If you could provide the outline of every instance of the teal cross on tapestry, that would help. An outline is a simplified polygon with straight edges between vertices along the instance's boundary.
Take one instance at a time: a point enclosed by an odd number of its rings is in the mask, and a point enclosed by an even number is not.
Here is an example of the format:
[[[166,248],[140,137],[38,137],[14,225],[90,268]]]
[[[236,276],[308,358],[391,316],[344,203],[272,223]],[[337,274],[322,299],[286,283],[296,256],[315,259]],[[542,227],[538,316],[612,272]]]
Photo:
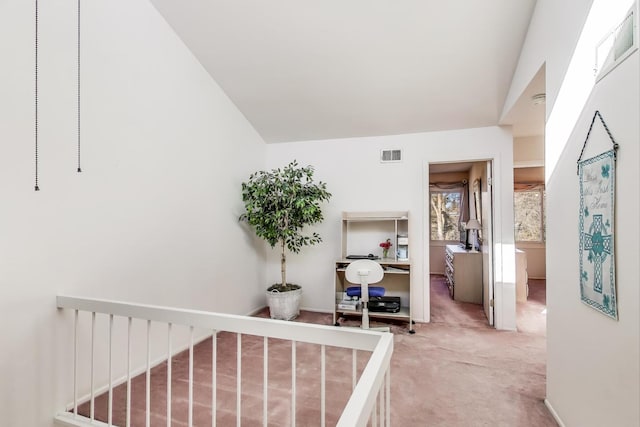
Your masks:
[[[578,172],[580,179],[579,242],[581,300],[588,305],[614,319],[618,318],[615,282],[614,231],[615,185],[615,150],[611,150],[595,157],[578,162]]]
[[[588,252],[588,261],[594,265],[593,290],[601,294],[603,281],[602,276],[602,266],[607,255],[611,255],[612,251],[611,244],[613,236],[604,234],[606,231],[606,227],[602,222],[603,214],[593,215],[593,220],[589,229],[589,233],[583,233],[584,243],[584,250]]]

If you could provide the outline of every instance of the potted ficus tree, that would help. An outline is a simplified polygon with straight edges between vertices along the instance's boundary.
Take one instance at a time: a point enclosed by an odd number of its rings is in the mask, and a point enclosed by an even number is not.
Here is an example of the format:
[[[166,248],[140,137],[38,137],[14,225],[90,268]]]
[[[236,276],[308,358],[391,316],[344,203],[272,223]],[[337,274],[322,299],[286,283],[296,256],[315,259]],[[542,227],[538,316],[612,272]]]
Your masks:
[[[286,166],[268,171],[259,171],[251,174],[248,181],[242,183],[242,198],[246,210],[239,218],[252,226],[257,236],[265,240],[273,249],[277,245],[281,252],[281,282],[267,288],[267,298],[271,318],[289,320],[295,318],[299,313],[299,304],[302,292],[300,285],[287,283],[286,268],[286,250],[298,254],[302,247],[319,243],[322,239],[315,231],[309,235],[303,235],[303,227],[321,222],[323,218],[321,207],[321,202],[328,201],[331,196],[323,182],[314,182],[313,177],[314,170],[312,166],[301,167],[295,160]]]

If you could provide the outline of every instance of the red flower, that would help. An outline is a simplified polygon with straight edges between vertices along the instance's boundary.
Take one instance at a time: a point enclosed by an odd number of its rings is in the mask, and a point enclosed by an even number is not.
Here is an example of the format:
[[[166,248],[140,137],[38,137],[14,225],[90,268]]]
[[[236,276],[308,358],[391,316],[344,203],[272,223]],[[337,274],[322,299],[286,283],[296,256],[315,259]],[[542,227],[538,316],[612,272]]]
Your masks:
[[[391,239],[387,239],[386,241],[379,244],[379,246],[383,248],[384,249],[388,249],[392,246]]]

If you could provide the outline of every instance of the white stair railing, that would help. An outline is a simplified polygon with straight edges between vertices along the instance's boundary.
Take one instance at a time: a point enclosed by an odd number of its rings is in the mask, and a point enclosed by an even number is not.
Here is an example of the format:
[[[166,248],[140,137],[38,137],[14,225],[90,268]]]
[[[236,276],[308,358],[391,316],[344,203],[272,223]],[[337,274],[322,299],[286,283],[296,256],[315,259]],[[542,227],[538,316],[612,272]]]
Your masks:
[[[54,417],[59,426],[113,426],[113,391],[115,387],[126,382],[126,415],[123,427],[131,426],[131,399],[132,379],[139,373],[145,376],[145,426],[151,426],[151,392],[152,350],[157,324],[167,332],[167,348],[160,360],[167,365],[166,410],[167,427],[172,425],[172,356],[177,353],[173,340],[175,326],[188,327],[188,427],[194,426],[194,352],[195,330],[206,331],[211,335],[212,356],[211,389],[211,425],[216,427],[217,403],[217,332],[237,333],[236,372],[236,425],[240,427],[242,420],[242,335],[263,337],[263,426],[269,421],[268,397],[269,385],[269,338],[291,341],[291,380],[289,417],[291,427],[296,425],[296,403],[310,397],[320,401],[319,419],[312,424],[326,425],[327,385],[327,371],[335,368],[327,365],[327,348],[352,349],[351,377],[353,389],[335,425],[342,427],[361,426],[390,426],[390,361],[393,349],[393,334],[364,330],[234,315],[86,298],[57,296],[57,308],[73,310],[73,354],[69,356],[73,363],[73,388],[69,405]],[[301,388],[297,387],[296,375],[297,359],[297,343],[320,345],[320,396],[300,396]],[[140,335],[139,330],[134,335],[133,320],[146,321],[146,364],[133,368],[132,340]],[[126,349],[114,345],[114,319],[126,319]],[[98,372],[96,365],[96,343],[99,339],[102,344],[106,341],[107,372]],[[96,396],[107,393],[107,419],[97,420],[94,412]],[[107,337],[98,337],[96,330],[96,314],[108,318]],[[126,376],[114,378],[114,358],[126,360]],[[86,380],[87,374],[90,382],[89,392],[80,397],[79,378]],[[79,415],[78,407],[81,403],[88,403],[90,410],[88,416]],[[363,352],[369,355],[368,362],[358,364],[357,355]],[[90,325],[83,325],[81,313],[90,313]],[[81,336],[85,342],[88,333],[90,349],[81,348]],[[80,353],[89,355],[89,362],[81,360]],[[89,373],[79,372],[88,366]]]

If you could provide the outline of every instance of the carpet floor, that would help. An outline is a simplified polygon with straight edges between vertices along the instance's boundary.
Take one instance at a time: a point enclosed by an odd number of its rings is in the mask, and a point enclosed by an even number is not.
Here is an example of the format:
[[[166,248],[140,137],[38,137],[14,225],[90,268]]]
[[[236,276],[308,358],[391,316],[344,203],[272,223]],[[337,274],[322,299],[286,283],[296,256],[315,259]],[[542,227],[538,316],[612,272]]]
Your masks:
[[[517,332],[498,331],[488,326],[481,305],[454,302],[449,296],[443,276],[431,275],[431,323],[415,324],[415,334],[408,334],[407,324],[391,324],[394,335],[394,353],[392,359],[391,425],[404,427],[421,426],[473,427],[490,426],[557,426],[545,405],[546,339],[545,282],[529,279],[529,300],[518,304]],[[297,344],[297,394],[296,421],[299,426],[319,426],[319,374],[320,358],[319,345]],[[291,383],[290,360],[292,346],[289,342],[269,339],[269,426],[290,425],[289,391]],[[242,336],[242,426],[262,426],[262,338]],[[236,390],[236,334],[218,333],[217,338],[217,426],[235,426]],[[351,350],[327,348],[327,426],[335,425],[351,390]],[[211,339],[194,346],[194,426],[211,426]],[[188,378],[188,354],[184,352],[172,358],[172,426],[187,426]],[[166,363],[152,368],[151,383],[152,393],[150,418],[152,426],[166,426]],[[143,374],[132,380],[132,426],[145,426],[145,378]],[[124,426],[126,410],[126,384],[114,388],[113,424]],[[303,311],[295,321],[323,324],[332,324],[332,315]],[[95,418],[106,422],[107,395],[96,397]],[[79,406],[79,414],[89,416],[89,403]],[[363,352],[357,361],[360,371],[367,359]],[[357,324],[355,320],[346,319],[343,324]],[[265,310],[260,316],[269,316]]]

